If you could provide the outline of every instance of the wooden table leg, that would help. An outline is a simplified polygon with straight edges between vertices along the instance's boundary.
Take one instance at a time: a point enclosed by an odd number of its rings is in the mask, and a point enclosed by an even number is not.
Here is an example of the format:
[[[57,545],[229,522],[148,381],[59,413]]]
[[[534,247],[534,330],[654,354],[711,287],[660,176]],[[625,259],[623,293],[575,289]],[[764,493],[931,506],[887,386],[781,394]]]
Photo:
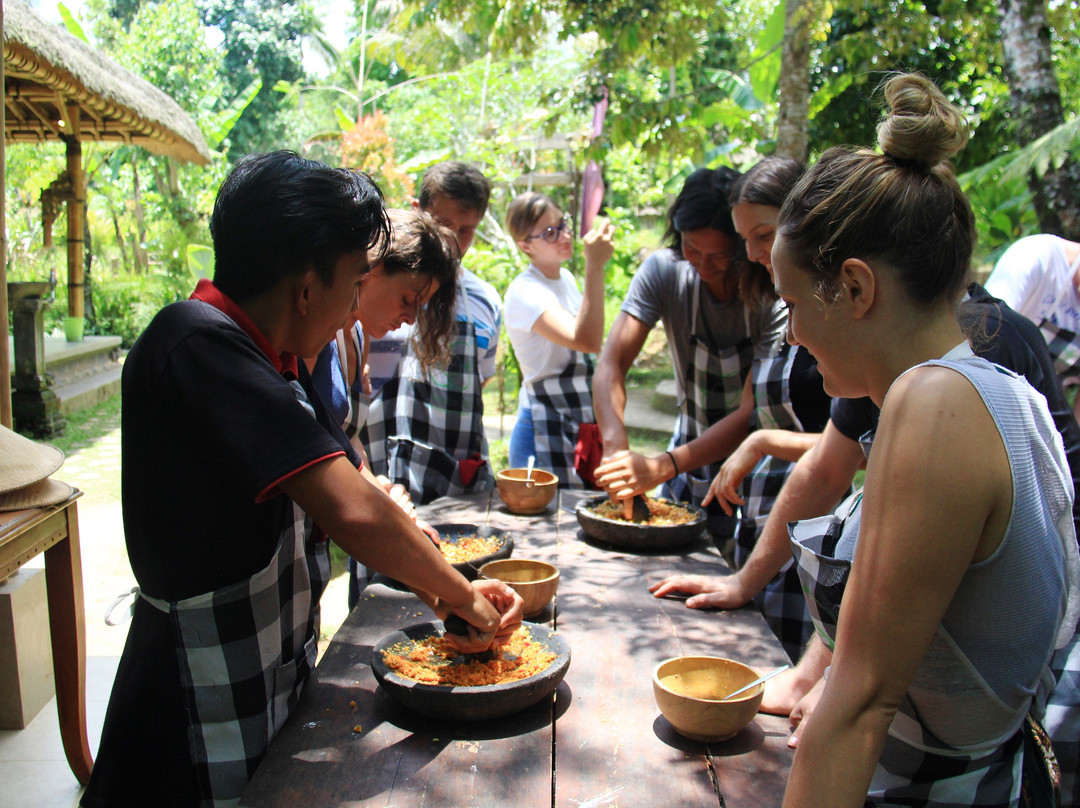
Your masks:
[[[63,747],[70,766],[80,784],[87,785],[93,763],[87,736],[85,685],[86,676],[84,604],[78,522],[76,507],[73,502],[65,511],[68,537],[45,551],[45,565],[57,706]]]

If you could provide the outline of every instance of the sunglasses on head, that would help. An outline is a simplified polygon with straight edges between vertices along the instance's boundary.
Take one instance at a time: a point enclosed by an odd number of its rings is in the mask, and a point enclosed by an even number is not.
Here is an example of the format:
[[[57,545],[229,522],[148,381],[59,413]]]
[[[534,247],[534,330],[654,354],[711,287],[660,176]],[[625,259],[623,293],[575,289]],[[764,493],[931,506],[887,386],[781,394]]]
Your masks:
[[[545,242],[553,244],[557,242],[564,231],[568,233],[573,224],[564,216],[557,225],[546,228],[545,230],[538,234],[527,236],[525,240],[527,241],[539,238],[544,240]]]

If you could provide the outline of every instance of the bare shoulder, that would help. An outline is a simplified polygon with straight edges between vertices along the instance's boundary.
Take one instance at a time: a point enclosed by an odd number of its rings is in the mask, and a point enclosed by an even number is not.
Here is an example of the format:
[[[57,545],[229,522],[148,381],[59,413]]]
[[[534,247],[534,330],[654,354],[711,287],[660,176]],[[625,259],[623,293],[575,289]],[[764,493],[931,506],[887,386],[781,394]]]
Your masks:
[[[989,424],[992,420],[979,392],[968,378],[960,372],[944,366],[934,365],[917,367],[900,376],[891,387],[883,404],[881,418],[882,422],[911,423],[922,428],[932,428],[943,418],[956,418],[967,423],[983,414]]]
[[[870,460],[875,476],[908,493],[908,502],[924,501],[937,511],[946,508],[970,513],[973,523],[983,526],[999,517],[1006,518],[1011,503],[1012,481],[1010,463],[1000,431],[978,390],[962,373],[944,366],[926,366],[910,371],[896,381],[885,400]],[[871,471],[868,466],[868,490]]]

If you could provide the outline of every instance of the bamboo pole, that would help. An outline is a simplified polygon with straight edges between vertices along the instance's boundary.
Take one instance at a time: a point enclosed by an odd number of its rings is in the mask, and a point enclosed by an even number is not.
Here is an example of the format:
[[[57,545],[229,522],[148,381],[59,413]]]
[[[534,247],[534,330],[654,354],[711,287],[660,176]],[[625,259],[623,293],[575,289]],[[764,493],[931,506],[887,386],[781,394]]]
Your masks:
[[[4,138],[0,140],[0,321],[5,322],[5,337],[3,348],[0,352],[0,425],[10,429],[13,425],[11,397],[11,369],[7,335],[8,309],[6,263],[6,146]],[[6,104],[0,104],[0,131],[6,131]],[[4,61],[0,58],[0,87],[5,87]],[[0,3],[0,41],[3,41],[3,9]]]
[[[67,168],[71,181],[73,199],[67,202],[67,261],[68,265],[67,314],[72,317],[84,317],[84,226],[86,198],[83,173],[81,144],[78,140],[78,107],[72,107],[72,124],[73,135],[65,138],[67,149]]]

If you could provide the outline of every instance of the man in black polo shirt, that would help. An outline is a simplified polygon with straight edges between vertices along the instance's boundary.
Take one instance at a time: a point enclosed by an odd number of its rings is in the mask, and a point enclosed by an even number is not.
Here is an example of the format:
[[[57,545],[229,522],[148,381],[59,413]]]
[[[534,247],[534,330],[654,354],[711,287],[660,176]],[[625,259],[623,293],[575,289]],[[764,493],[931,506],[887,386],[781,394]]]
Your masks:
[[[384,491],[358,469],[359,460],[322,405],[298,356],[314,356],[334,335],[354,306],[357,288],[368,271],[368,252],[387,244],[388,227],[380,192],[366,175],[307,161],[287,151],[248,157],[235,167],[220,189],[211,223],[216,262],[214,282],[201,281],[190,300],[168,306],[156,316],[127,357],[123,377],[123,504],[128,555],[141,589],[108,709],[97,759],[83,806],[189,806],[236,802],[296,700],[315,662],[319,598],[330,573],[326,534],[363,563],[412,586],[440,615],[459,614],[471,625],[469,636],[453,640],[464,652],[488,649],[521,622],[521,599],[499,582],[468,583]]]

